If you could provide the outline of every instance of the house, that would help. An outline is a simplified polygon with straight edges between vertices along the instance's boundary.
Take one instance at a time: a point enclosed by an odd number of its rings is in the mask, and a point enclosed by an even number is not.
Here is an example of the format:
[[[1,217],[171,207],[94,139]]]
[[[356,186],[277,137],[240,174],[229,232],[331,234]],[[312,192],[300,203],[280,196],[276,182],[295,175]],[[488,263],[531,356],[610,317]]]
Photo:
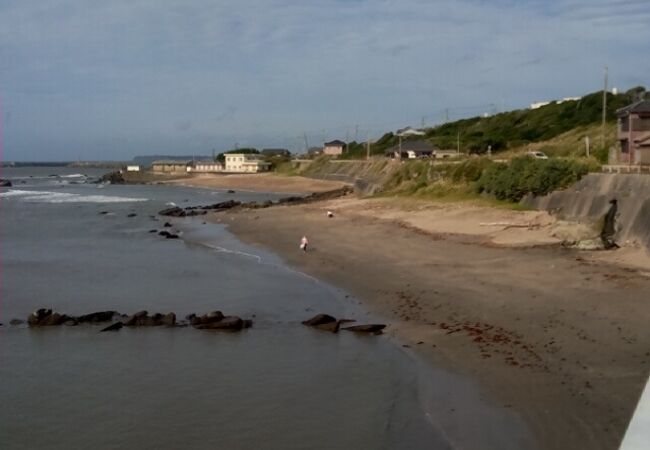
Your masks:
[[[127,165],[126,167],[126,171],[129,172],[139,172],[141,169],[139,165]]]
[[[329,142],[324,143],[323,152],[325,155],[329,155],[336,156],[342,154],[346,143],[342,141],[338,140],[334,140]]]
[[[412,141],[404,141],[386,150],[386,156],[398,159],[406,159],[429,158],[434,157],[434,153],[440,150],[436,146],[425,140],[416,140]]]
[[[621,148],[619,162],[643,165],[650,164],[650,100],[640,100],[628,106],[617,110],[618,122],[618,138]]]
[[[224,171],[232,173],[256,173],[270,170],[271,164],[263,160],[261,155],[257,154],[231,153],[224,154],[225,160],[225,164]]]
[[[191,161],[187,160],[160,160],[152,162],[152,171],[159,173],[187,173],[189,165]]]
[[[188,166],[188,172],[197,173],[216,173],[224,171],[224,166],[222,163],[213,161],[195,161]]]
[[[404,137],[415,136],[422,136],[426,134],[425,132],[417,129],[415,129],[409,126],[406,127],[401,129],[396,130],[396,135],[399,136]]]
[[[291,152],[287,149],[279,148],[268,148],[263,150],[262,149],[261,154],[267,157],[289,157],[291,156]]]

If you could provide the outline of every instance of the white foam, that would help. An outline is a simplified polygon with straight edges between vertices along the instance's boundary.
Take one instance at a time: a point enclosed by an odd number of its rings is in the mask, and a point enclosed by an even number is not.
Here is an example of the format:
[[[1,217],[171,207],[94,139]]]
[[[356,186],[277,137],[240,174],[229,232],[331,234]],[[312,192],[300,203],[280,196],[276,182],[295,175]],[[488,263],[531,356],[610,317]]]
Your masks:
[[[134,202],[141,202],[149,200],[145,198],[135,198],[101,195],[86,195],[67,193],[44,191],[11,190],[6,192],[0,193],[0,197],[19,197],[22,201],[45,203],[111,203]]]

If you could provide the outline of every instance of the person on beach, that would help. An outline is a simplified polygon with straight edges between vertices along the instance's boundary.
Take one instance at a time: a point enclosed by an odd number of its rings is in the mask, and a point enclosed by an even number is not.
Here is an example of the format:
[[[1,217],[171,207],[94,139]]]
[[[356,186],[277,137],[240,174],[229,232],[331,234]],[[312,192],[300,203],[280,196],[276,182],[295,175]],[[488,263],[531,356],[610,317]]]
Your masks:
[[[306,237],[307,236],[303,236],[301,240],[300,247],[305,253],[307,251],[308,241]]]
[[[332,211],[328,210],[327,212],[327,216],[328,218],[332,218],[334,215]]]

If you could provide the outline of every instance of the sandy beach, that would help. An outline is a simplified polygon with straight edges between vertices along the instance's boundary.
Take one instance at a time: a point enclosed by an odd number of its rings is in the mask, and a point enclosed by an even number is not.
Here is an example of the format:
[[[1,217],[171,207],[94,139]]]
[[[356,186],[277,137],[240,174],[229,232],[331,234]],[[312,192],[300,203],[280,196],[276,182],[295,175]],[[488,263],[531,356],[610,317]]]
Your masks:
[[[314,179],[297,176],[288,177],[278,176],[274,174],[266,173],[261,174],[204,174],[167,181],[164,183],[176,184],[186,186],[253,191],[264,192],[287,193],[323,192],[339,188],[343,186],[341,182]]]
[[[589,234],[587,225],[569,227],[543,212],[529,211],[521,212],[461,204],[438,204],[399,199],[359,199],[348,197],[324,203],[213,213],[209,220],[228,224],[231,231],[244,241],[273,250],[293,266],[351,292],[372,313],[379,315],[389,324],[388,332],[426,361],[476,380],[495,404],[514,409],[530,426],[544,449],[617,449],[650,370],[650,304],[647,300],[650,267],[642,256],[581,252],[560,247],[564,233]],[[310,239],[310,251],[302,254],[297,247],[303,234]],[[334,211],[334,218],[326,217],[326,210]]]

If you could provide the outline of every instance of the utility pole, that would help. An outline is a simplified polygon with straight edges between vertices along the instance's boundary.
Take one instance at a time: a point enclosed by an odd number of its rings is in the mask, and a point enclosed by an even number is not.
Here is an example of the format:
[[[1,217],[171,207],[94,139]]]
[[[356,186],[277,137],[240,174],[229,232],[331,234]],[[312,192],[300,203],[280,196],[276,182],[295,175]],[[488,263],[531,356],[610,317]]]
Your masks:
[[[603,99],[602,122],[602,128],[601,145],[604,150],[605,148],[605,143],[606,123],[606,119],[607,97],[608,73],[608,68],[609,67],[605,66],[604,71],[604,80]]]
[[[457,154],[460,154],[460,131],[458,131],[457,134]]]
[[[427,117],[423,116],[421,118],[421,127],[422,129],[425,128],[425,118]]]
[[[366,160],[369,160],[370,158],[370,141],[369,136],[367,133],[366,140]]]
[[[308,140],[306,133],[307,132],[303,132],[303,136],[305,145],[305,153],[307,153],[309,149]]]
[[[449,108],[445,108],[445,122],[449,122]]]
[[[358,135],[359,125],[355,125],[355,142],[359,141],[358,140]]]

